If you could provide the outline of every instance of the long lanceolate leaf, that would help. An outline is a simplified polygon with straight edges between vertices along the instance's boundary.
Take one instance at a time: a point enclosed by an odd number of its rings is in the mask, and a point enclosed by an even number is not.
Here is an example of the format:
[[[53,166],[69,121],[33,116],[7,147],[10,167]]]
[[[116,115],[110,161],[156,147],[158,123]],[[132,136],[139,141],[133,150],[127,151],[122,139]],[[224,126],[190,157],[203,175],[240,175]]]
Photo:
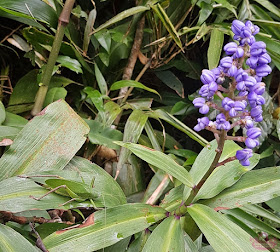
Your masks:
[[[118,144],[132,151],[134,154],[148,163],[166,172],[176,178],[184,184],[189,187],[193,187],[194,185],[192,181],[192,178],[186,169],[178,164],[170,157],[163,153],[138,144],[129,143],[115,142]]]
[[[72,158],[86,140],[85,135],[89,132],[89,128],[87,125],[64,100],[59,100],[46,107],[40,114],[32,119],[15,138],[13,143],[0,159],[0,180],[19,174],[34,172],[42,170],[62,170],[65,166]]]
[[[30,242],[17,232],[11,228],[5,225],[1,224],[0,225],[0,250],[5,252],[20,251],[37,252],[40,250],[39,249],[32,245]]]
[[[195,221],[200,229],[203,233],[212,247],[213,247],[216,252],[245,252],[258,251],[258,249],[264,251],[268,250],[260,244],[255,241],[250,235],[241,228],[221,214],[216,212],[212,209],[204,205],[194,204],[188,208],[188,212]]]
[[[166,216],[166,211],[159,207],[153,207],[149,205],[141,204],[127,204],[120,206],[111,208],[96,212],[89,217],[87,221],[83,226],[63,231],[64,230],[58,231],[45,238],[43,242],[49,251],[65,251],[70,252],[81,251],[88,252],[97,250],[111,245],[133,234],[143,230]]]
[[[239,207],[242,207],[243,205],[250,204],[260,203],[271,199],[279,196],[280,169],[279,165],[278,167],[273,167],[250,171],[245,174],[236,184],[229,188],[225,190],[221,193],[215,197],[208,200],[200,201],[204,204],[216,209],[227,209]]]

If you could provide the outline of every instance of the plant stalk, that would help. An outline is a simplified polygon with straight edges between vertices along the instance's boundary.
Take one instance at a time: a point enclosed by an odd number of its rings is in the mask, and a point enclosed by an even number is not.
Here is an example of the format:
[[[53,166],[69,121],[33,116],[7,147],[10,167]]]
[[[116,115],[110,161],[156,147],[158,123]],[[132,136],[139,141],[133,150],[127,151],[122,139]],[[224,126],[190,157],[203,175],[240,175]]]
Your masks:
[[[41,82],[39,85],[39,89],[36,95],[35,102],[33,109],[31,111],[31,115],[34,116],[36,115],[42,110],[45,99],[48,89],[49,85],[52,75],[55,64],[59,53],[65,30],[66,27],[69,22],[71,11],[75,2],[75,0],[66,0],[65,4],[59,18],[57,30],[49,57],[45,70],[43,72]]]

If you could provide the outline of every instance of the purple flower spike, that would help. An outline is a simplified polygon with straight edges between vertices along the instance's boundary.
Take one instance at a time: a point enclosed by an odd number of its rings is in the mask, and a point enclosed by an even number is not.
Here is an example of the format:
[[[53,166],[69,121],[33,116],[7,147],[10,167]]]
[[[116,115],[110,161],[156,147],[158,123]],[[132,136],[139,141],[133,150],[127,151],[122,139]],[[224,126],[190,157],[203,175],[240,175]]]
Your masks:
[[[236,152],[236,158],[240,161],[241,165],[245,166],[249,166],[250,165],[249,158],[251,158],[253,155],[252,151],[253,150],[245,148],[247,149],[239,150]]]
[[[251,56],[259,56],[265,53],[266,53],[266,44],[264,42],[260,41],[253,43],[250,49],[250,52]]]
[[[211,82],[215,82],[216,78],[212,71],[204,69],[202,72],[202,74],[200,78],[203,83],[206,84],[210,84]]]
[[[261,134],[261,129],[256,127],[253,127],[247,130],[247,133],[246,133],[249,138],[254,139],[258,138]]]
[[[220,66],[224,67],[225,68],[229,68],[233,65],[232,64],[233,59],[230,57],[225,57],[221,59],[220,62]]]
[[[270,67],[271,66],[265,65],[260,65],[262,66],[258,66],[256,69],[256,75],[260,77],[264,77],[270,74],[272,70]]]
[[[209,121],[208,117],[202,117],[204,118],[200,118],[196,121],[198,121],[198,123],[194,128],[195,131],[200,131],[204,129],[205,127],[209,125]]]
[[[247,139],[246,137],[245,144],[248,148],[252,149],[259,145],[259,141],[255,139],[252,139],[248,137]]]
[[[231,28],[234,34],[239,35],[241,31],[241,30],[245,25],[244,23],[238,20],[234,20],[232,23],[232,24]]]

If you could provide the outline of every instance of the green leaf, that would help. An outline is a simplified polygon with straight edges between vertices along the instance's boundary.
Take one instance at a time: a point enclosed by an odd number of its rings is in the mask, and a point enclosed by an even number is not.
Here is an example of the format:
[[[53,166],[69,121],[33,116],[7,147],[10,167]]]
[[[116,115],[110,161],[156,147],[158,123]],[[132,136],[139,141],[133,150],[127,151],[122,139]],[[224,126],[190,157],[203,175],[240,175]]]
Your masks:
[[[12,139],[12,140],[17,136],[20,131],[20,128],[15,127],[5,126],[0,125],[0,141],[4,140],[5,139]]]
[[[167,193],[162,201],[161,200],[160,206],[170,212],[176,209],[182,202],[183,193],[184,189],[184,185],[183,184],[181,185],[176,187],[172,189]]]
[[[99,43],[107,52],[108,53],[110,53],[111,41],[111,36],[109,31],[107,30],[103,30],[101,31],[100,31],[94,34],[95,38],[97,39]]]
[[[28,122],[28,120],[23,117],[17,115],[9,112],[6,112],[6,117],[4,123],[3,121],[3,125],[8,126],[20,128],[23,128]]]
[[[180,130],[199,143],[203,146],[204,146],[210,143],[202,137],[196,132],[187,126],[175,117],[163,110],[159,109],[155,110],[148,113],[149,117],[150,117],[158,119],[158,118],[162,119],[170,124],[176,128]]]
[[[150,9],[150,8],[143,6],[138,6],[126,10],[118,14],[100,26],[96,29],[95,28],[94,33],[96,33],[101,30],[107,28],[128,17],[134,15],[138,13],[144,12]]]
[[[148,239],[142,251],[143,252],[159,251],[164,252],[185,252],[184,236],[183,231],[180,224],[180,219],[178,219],[174,216],[170,216],[160,223],[152,233]]]
[[[249,0],[243,0],[242,4],[239,10],[238,16],[238,20],[243,21],[247,20],[247,19],[251,20],[252,18],[252,13],[251,13]]]
[[[184,90],[182,82],[170,71],[159,71],[155,72],[156,76],[165,84],[176,92],[180,97],[184,98]]]
[[[179,48],[183,49],[181,41],[179,36],[176,30],[171,21],[160,4],[161,3],[157,3],[157,4],[151,6],[151,7],[156,14],[162,22],[166,29],[169,33],[172,38],[179,47]]]
[[[276,229],[265,223],[253,216],[238,208],[235,209],[225,210],[223,212],[229,215],[231,215],[243,222],[254,229],[258,229],[271,235],[279,239],[280,237],[280,232]]]
[[[274,14],[279,18],[280,18],[280,9],[275,6],[274,4],[267,0],[256,0],[254,1],[258,3],[268,10]]]
[[[210,176],[205,182],[199,191],[194,200],[212,198],[225,189],[231,186],[237,182],[244,174],[254,168],[258,163],[260,158],[258,154],[254,154],[250,161],[250,166],[245,167],[240,164],[238,160],[234,160],[216,168]],[[208,169],[209,169],[214,157],[216,154],[217,144],[216,140],[211,142],[211,148],[209,149],[205,147],[202,151],[198,156],[190,172],[193,177],[196,184],[200,181]],[[223,153],[220,159],[220,162],[224,160],[229,157],[235,156],[237,150],[242,149],[237,144],[232,141],[226,141],[224,147]]]
[[[0,125],[5,121],[6,115],[5,108],[2,102],[0,100]]]
[[[216,212],[212,209],[206,206],[199,204],[195,204],[188,207],[188,211],[191,216],[195,221],[207,239],[207,240],[216,252],[230,252],[235,251],[241,252],[245,251],[248,252],[252,251],[252,252],[257,250],[253,245],[253,242],[257,243],[250,235],[241,228],[229,220],[221,214]],[[261,244],[257,244],[259,249],[267,251]]]
[[[200,8],[201,8],[199,12],[199,19],[197,23],[198,26],[202,24],[211,14],[213,10],[213,8],[212,4],[207,3],[203,1],[200,4]]]
[[[270,208],[277,212],[280,212],[280,197],[276,197],[276,198],[271,199],[265,202]]]
[[[224,33],[219,30],[220,29],[214,28],[213,28],[212,32],[211,30],[210,42],[207,54],[208,62],[209,69],[212,69],[218,66],[220,59],[223,45],[224,39]]]
[[[133,87],[140,88],[153,93],[158,94],[156,95],[160,96],[158,92],[155,90],[147,87],[141,83],[133,80],[120,80],[122,81],[118,81],[112,84],[111,88],[110,88],[112,91],[120,89],[124,87]]]
[[[58,17],[53,8],[52,9],[49,5],[42,1],[38,0],[30,0],[26,2],[19,0],[1,0],[0,5],[1,9],[6,12],[10,13],[11,10],[13,12],[11,13],[17,17],[33,19],[43,22],[44,22],[50,25],[54,28],[56,28],[57,24]],[[25,19],[19,19],[20,21],[22,20],[23,21]],[[40,26],[40,28],[42,27],[44,26]]]
[[[28,172],[32,172],[51,169],[60,170],[68,163],[86,140],[85,135],[89,132],[89,128],[85,122],[81,119],[65,101],[60,100],[51,104],[47,107],[38,115],[31,120],[19,133],[10,147],[3,155],[0,160],[0,179],[11,177],[11,176]]]
[[[103,95],[107,95],[108,91],[107,84],[102,74],[97,65],[96,63],[94,66],[96,79],[101,93]]]
[[[25,238],[17,232],[11,228],[5,225],[1,224],[0,225],[0,247],[2,251],[7,251],[5,252],[12,251],[22,251],[37,252],[40,250],[34,246]]]
[[[225,0],[215,0],[216,3],[217,1],[217,3],[222,5],[220,6],[227,9],[234,14],[237,19],[237,14],[235,8],[235,6],[230,4],[229,1]]]
[[[263,202],[279,196],[280,169],[280,167],[271,167],[257,170],[250,171],[243,175],[239,181],[231,187],[225,190],[218,195],[211,199],[207,200],[202,200],[203,204],[205,204],[213,208],[218,209],[228,209],[232,208],[241,207],[247,204],[254,204]]]
[[[134,154],[148,163],[166,172],[180,181],[189,187],[193,187],[194,186],[192,180],[192,178],[188,172],[185,168],[179,165],[170,157],[163,153],[138,144],[129,143],[115,142],[118,144],[132,151]]]
[[[84,32],[83,47],[83,51],[85,54],[87,53],[91,35],[89,34],[92,32],[93,28],[96,18],[96,16],[97,12],[95,8],[94,9],[90,11]]]
[[[65,98],[67,94],[67,90],[63,87],[55,87],[50,89],[49,89],[46,96],[44,103],[44,107],[45,107],[53,102],[61,99],[65,99]]]
[[[123,141],[126,142],[136,143],[138,140],[143,130],[145,125],[148,118],[148,116],[140,110],[134,110],[129,117],[126,123],[124,131]],[[117,176],[123,165],[127,162],[127,160],[131,153],[127,148],[121,148],[121,149],[117,166]]]
[[[57,62],[61,64],[61,66],[65,67],[71,70],[72,71],[76,72],[77,74],[79,73],[83,73],[80,62],[78,60],[68,57],[70,56],[65,56],[59,55],[57,58]]]
[[[112,142],[114,141],[118,141],[122,140],[123,136],[123,135],[119,130],[113,129],[114,128],[104,126],[103,124],[95,120],[85,120],[89,126],[90,127],[90,131],[88,136],[91,143],[94,144],[103,145],[109,148],[119,150],[119,146]]]
[[[165,211],[161,208],[143,204],[127,204],[99,211],[92,214],[88,221],[84,227],[58,231],[45,238],[43,241],[46,247],[50,252],[55,251],[62,251],[64,250],[69,252],[78,250],[83,251],[92,251],[107,247],[125,238],[146,228],[165,217]]]

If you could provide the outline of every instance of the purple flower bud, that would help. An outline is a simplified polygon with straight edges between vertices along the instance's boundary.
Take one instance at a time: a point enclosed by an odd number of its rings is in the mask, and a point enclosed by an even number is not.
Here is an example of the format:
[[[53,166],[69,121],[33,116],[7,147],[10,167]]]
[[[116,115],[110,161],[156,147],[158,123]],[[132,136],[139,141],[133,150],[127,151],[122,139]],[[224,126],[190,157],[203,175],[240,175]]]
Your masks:
[[[260,57],[259,55],[258,62],[260,64],[267,64],[271,62],[271,57],[266,53],[262,54]]]
[[[261,65],[259,66],[255,69],[256,73],[256,75],[260,77],[264,77],[270,74],[272,70],[270,66],[265,64],[266,65]]]
[[[227,72],[230,77],[232,77],[236,74],[237,70],[237,67],[234,65],[232,65],[228,70],[228,72]]]
[[[232,65],[232,60],[234,60],[230,57],[225,57],[221,59],[220,62],[220,66],[224,67],[225,68],[230,68]]]
[[[248,76],[245,81],[245,85],[250,88],[250,87],[254,86],[257,82],[255,78],[251,76]]]
[[[263,121],[263,119],[262,115],[260,115],[256,117],[253,119],[257,122],[259,122]]]
[[[262,111],[263,113],[261,106],[257,106],[251,109],[251,117],[255,119],[256,122],[259,122],[263,120],[262,115]]]
[[[245,81],[248,75],[241,67],[240,69],[238,69],[235,76],[234,76],[237,82],[244,81]]]
[[[247,43],[249,45],[251,45],[256,42],[255,38],[252,34],[252,36],[241,39],[240,44],[241,45],[245,45]]]
[[[248,138],[254,139],[258,138],[261,134],[261,129],[256,127],[251,127],[253,128],[248,129],[246,133]]]
[[[244,101],[235,101],[234,106],[235,110],[238,111],[244,111],[247,105],[247,103],[244,99]]]
[[[248,129],[253,127],[254,125],[254,123],[251,117],[250,116],[246,116],[245,121],[245,127]]]
[[[259,61],[258,57],[253,57],[253,56],[249,58],[246,60],[246,63],[250,68],[255,69],[257,67],[258,59]]]
[[[254,92],[258,95],[262,95],[265,91],[265,83],[261,82],[258,82],[257,84],[250,88],[250,90]]]
[[[244,53],[244,50],[242,48],[238,47],[236,51],[233,55],[233,57],[234,59],[243,57]]]
[[[255,78],[257,82],[261,82],[262,81],[262,77],[255,75],[254,78]]]
[[[209,70],[204,69],[203,71],[202,69],[202,74],[200,78],[201,80],[204,84],[208,84],[215,81],[216,79],[215,75]]]
[[[240,32],[240,36],[243,38],[247,38],[251,36],[252,34],[251,29],[249,27],[246,26],[242,27],[242,28]]]
[[[243,81],[239,82],[238,82],[236,86],[237,90],[242,91],[246,90],[245,82]]]
[[[241,165],[245,166],[249,166],[250,165],[249,158],[251,158],[253,156],[252,151],[253,150],[249,149],[245,148],[247,149],[239,150],[236,152],[236,158],[240,161]]]
[[[198,123],[194,128],[195,131],[200,131],[204,129],[205,127],[209,125],[209,121],[208,117],[205,117],[197,119]]]
[[[222,101],[222,105],[225,110],[228,111],[232,108],[234,107],[235,102],[229,98],[227,97],[225,97]]]
[[[238,20],[234,20],[232,23],[231,30],[232,28],[233,33],[239,35],[241,31],[241,30],[245,25],[244,23]]]
[[[254,25],[254,30],[252,32],[253,35],[256,35],[258,32],[259,34],[260,28],[256,25]]]
[[[266,53],[266,44],[262,41],[256,41],[258,42],[254,42],[251,46],[250,51],[251,56],[259,56],[264,53]]]
[[[241,96],[245,96],[249,93],[245,90],[241,91],[240,91],[238,95]]]
[[[213,74],[214,74],[216,79],[220,76],[221,72],[221,68],[218,67],[210,70]]]
[[[197,97],[199,98],[195,98],[193,101],[194,106],[197,108],[199,108],[203,106],[204,104],[205,106],[205,99],[201,97]]]
[[[209,112],[209,108],[206,104],[202,106],[199,110],[200,113],[203,114],[207,114]]]
[[[252,149],[259,145],[259,141],[255,139],[252,139],[248,137],[247,139],[246,137],[245,144],[248,148]]]
[[[217,129],[222,130],[229,130],[230,128],[230,124],[227,120],[226,122],[226,118],[224,114],[223,113],[219,113],[221,114],[217,115],[216,120]]]
[[[231,42],[227,44],[224,46],[224,51],[225,51],[227,55],[231,55],[235,53],[237,49],[238,45],[234,42]]]

